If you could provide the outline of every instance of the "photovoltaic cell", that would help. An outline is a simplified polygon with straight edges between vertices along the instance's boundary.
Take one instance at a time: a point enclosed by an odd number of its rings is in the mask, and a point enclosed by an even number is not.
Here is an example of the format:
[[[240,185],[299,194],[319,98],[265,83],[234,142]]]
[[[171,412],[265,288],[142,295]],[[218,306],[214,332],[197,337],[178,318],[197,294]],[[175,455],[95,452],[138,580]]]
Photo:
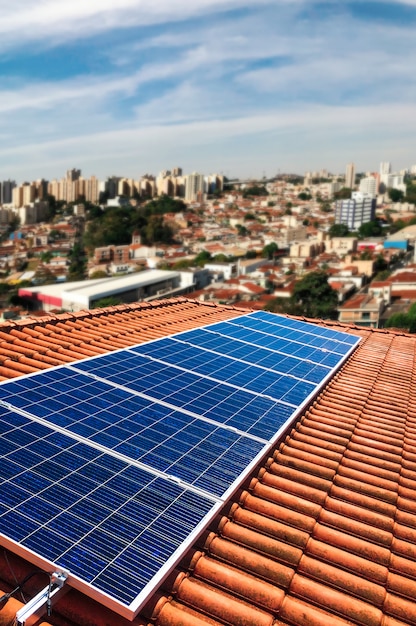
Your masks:
[[[162,579],[228,495],[250,471],[295,416],[309,402],[358,343],[358,337],[261,311],[197,329],[0,384],[0,533],[21,548],[38,554],[44,561],[68,570],[86,588],[102,594],[101,601],[132,618],[153,588]]]
[[[117,388],[66,367],[44,372],[32,378],[32,390],[28,393],[20,378],[6,386],[0,386],[0,399],[20,408],[54,426],[65,428],[69,432],[147,465],[154,469],[176,477],[196,487],[221,497],[255,457],[261,452],[265,444],[221,426],[173,409]],[[258,421],[263,420],[264,426],[270,434],[276,431],[277,418],[268,417],[267,413],[273,405],[270,401],[255,414]],[[230,409],[228,421],[231,426],[239,424]],[[260,407],[261,401],[254,396],[250,396],[253,405]],[[237,415],[248,412],[248,408],[241,407]],[[255,426],[250,422],[250,430],[256,431]]]
[[[9,445],[0,465],[0,532],[9,538],[77,576],[101,592],[108,593],[122,603],[130,605],[166,561],[173,558],[186,538],[213,508],[213,500],[122,461],[42,425],[6,409],[0,406],[0,416],[3,430],[1,442],[6,441]]]

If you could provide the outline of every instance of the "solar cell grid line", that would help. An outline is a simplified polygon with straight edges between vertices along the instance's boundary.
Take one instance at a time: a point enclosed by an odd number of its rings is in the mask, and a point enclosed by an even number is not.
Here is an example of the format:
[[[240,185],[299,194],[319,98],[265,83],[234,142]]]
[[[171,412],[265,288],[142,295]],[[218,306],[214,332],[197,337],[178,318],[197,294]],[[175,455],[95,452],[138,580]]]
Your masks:
[[[20,555],[46,567],[69,571],[71,584],[123,615],[132,618],[147,595],[149,586],[155,586],[181,556],[185,541],[188,546],[195,535],[217,511],[221,503],[213,497],[203,496],[72,439],[64,434],[0,407],[0,418],[4,437],[14,445],[2,458],[0,469],[1,504],[0,509],[0,542],[8,548],[12,543]],[[60,478],[45,471],[54,467],[62,469]],[[24,451],[31,453],[30,461]]]
[[[258,320],[263,320],[271,324],[282,327],[288,327],[296,329],[303,330],[306,334],[310,333],[317,336],[321,336],[354,346],[360,341],[360,338],[347,332],[332,329],[309,322],[305,322],[277,314],[271,314],[264,311],[257,311],[244,316],[245,317]]]
[[[256,330],[265,334],[268,336],[275,335],[277,330],[280,338],[284,339],[305,345],[317,347],[323,350],[339,354],[344,354],[350,350],[351,345],[322,335],[317,335],[311,332],[295,328],[291,326],[285,326],[271,323],[267,320],[259,320],[255,318],[245,317],[240,324],[233,324],[239,328]]]
[[[263,332],[252,329],[249,334],[249,338],[247,339],[248,332],[246,328],[240,326],[224,323],[222,332],[228,336],[257,346],[266,347],[280,352],[287,355],[295,356],[301,359],[309,359],[310,361],[328,365],[332,368],[339,362],[339,355],[333,353],[324,349],[311,346],[307,344],[267,334]]]
[[[135,369],[130,359],[129,370],[132,377],[125,386],[124,375],[114,368],[115,352],[113,355],[111,367],[107,367],[106,355],[90,361],[73,364],[68,367],[85,372],[91,369],[99,379],[147,399],[190,414],[194,417],[202,417],[228,428],[236,429],[240,432],[268,440],[277,432],[281,419],[277,419],[277,428],[269,425],[269,417],[273,412],[285,420],[296,411],[297,404],[289,401],[290,394],[304,398],[306,393],[295,384],[289,389],[281,389],[281,399],[278,401],[273,397],[225,383],[220,383],[207,377],[199,377],[187,372],[174,376],[167,385],[154,376],[152,386],[143,391],[143,382],[139,369]],[[125,353],[118,357],[123,361],[128,359]],[[103,363],[103,368],[99,367],[98,363]]]
[[[257,348],[244,347],[242,343],[238,344],[233,340],[222,339],[218,346],[212,344],[208,347],[187,343],[178,336],[173,337],[128,348],[128,351],[148,356],[205,375],[211,375],[216,374],[215,378],[223,380],[225,374],[229,381],[228,372],[232,369],[241,373],[245,371],[250,372],[252,368],[260,368],[264,371],[272,372],[311,383],[319,383],[326,377],[330,370],[328,366],[317,365],[308,361],[281,355],[268,349],[264,350]],[[231,344],[231,354],[223,354]],[[236,345],[240,347],[238,355],[233,357],[233,353],[237,350]],[[253,377],[250,373],[249,380]]]
[[[106,381],[112,381],[136,391],[142,392],[155,399],[164,398],[168,403],[173,396],[180,407],[186,407],[186,403],[189,397],[216,396],[226,398],[235,390],[264,396],[269,399],[281,401],[286,404],[297,406],[298,401],[291,400],[289,390],[280,392],[277,383],[281,380],[276,373],[251,365],[244,366],[245,370],[251,366],[251,372],[242,385],[238,372],[239,364],[236,359],[229,365],[230,371],[235,370],[231,381],[231,376],[218,377],[205,373],[200,375],[188,367],[168,363],[153,356],[146,356],[144,363],[139,352],[138,359],[134,350],[127,349],[120,353],[112,353],[111,357],[104,355],[91,360],[69,366],[81,371],[91,373]],[[295,388],[298,382],[302,382],[304,388],[310,393],[315,385],[294,376],[286,376],[292,383],[291,387]],[[150,380],[146,376],[148,369],[152,369],[152,376]],[[129,381],[126,386],[125,371],[128,372]]]
[[[102,396],[95,404],[94,388],[90,383],[96,379],[86,377],[91,395],[86,403],[85,397],[74,407],[75,397],[67,395],[67,407],[54,412],[55,384],[51,385],[49,397],[43,403],[38,401],[35,405],[29,405],[24,410],[27,415],[44,420],[56,428],[60,428],[84,441],[101,446],[156,471],[176,477],[192,488],[213,492],[218,498],[222,495],[264,448],[267,439],[253,436],[201,418],[197,415],[180,412],[172,408],[157,404],[135,394],[118,388],[117,406],[103,408]],[[52,384],[56,378],[65,381],[64,372],[68,373],[66,389],[70,380],[78,392],[80,376],[72,377],[72,368],[62,367],[32,377],[33,384],[43,385],[45,378]],[[28,391],[19,396],[19,380],[0,387],[1,402],[23,404]],[[274,433],[276,429],[276,418],[271,415],[263,415],[261,410],[258,430]],[[226,472],[217,472],[217,466],[223,468],[225,451],[230,462]],[[113,390],[112,384],[105,384],[105,389]],[[3,396],[8,388],[8,398]],[[281,421],[287,419],[283,414]]]
[[[201,345],[206,348],[213,348],[219,350],[230,350],[226,354],[238,356],[238,350],[232,341],[239,341],[241,346],[251,346],[255,354],[255,348],[267,349],[276,354],[296,359],[300,362],[308,362],[332,369],[338,365],[343,355],[336,354],[317,347],[310,346],[253,330],[249,331],[243,327],[222,322],[217,330],[212,327],[203,329],[204,337],[199,336],[195,337],[191,331],[180,336],[181,341],[187,342],[193,345]]]
[[[358,337],[339,331],[335,331],[307,322],[303,322],[284,317],[277,314],[270,314],[261,311],[231,319],[225,322],[248,329],[258,330],[267,334],[288,338],[295,341],[299,341],[304,344],[319,346],[327,350],[332,351],[338,354],[345,354],[351,347],[356,345],[359,341]],[[220,322],[216,325],[214,325],[210,328],[218,330],[224,322]]]

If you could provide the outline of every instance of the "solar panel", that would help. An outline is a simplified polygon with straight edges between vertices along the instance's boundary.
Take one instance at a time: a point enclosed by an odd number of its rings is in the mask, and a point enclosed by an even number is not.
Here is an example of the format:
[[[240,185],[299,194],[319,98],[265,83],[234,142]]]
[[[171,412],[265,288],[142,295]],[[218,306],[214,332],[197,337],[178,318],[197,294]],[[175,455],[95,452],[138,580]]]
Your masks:
[[[53,566],[70,572],[73,583],[87,583],[92,591],[111,596],[121,606],[135,606],[138,597],[146,593],[146,584],[164,568],[174,565],[181,554],[183,544],[200,524],[204,525],[219,507],[218,500],[193,491],[173,481],[145,470],[0,406],[2,433],[0,441],[2,460],[0,467],[0,531],[13,543],[40,556],[48,568]]]
[[[69,582],[130,619],[231,494],[250,473],[280,435],[345,360],[359,341],[357,337],[268,313],[258,312],[41,372],[0,384],[0,446],[1,466],[0,530],[5,544],[27,557],[70,571]]]
[[[267,440],[259,440],[194,415],[176,410],[171,406],[151,401],[146,398],[118,388],[68,367],[44,371],[30,379],[21,379],[0,387],[0,399],[15,408],[24,409],[27,414],[40,418],[51,425],[62,428],[87,442],[98,444],[154,469],[176,477],[217,497],[222,497],[229,487],[264,448]],[[31,381],[30,391],[21,383]],[[275,423],[269,425],[270,432]],[[117,353],[123,358],[123,353]]]

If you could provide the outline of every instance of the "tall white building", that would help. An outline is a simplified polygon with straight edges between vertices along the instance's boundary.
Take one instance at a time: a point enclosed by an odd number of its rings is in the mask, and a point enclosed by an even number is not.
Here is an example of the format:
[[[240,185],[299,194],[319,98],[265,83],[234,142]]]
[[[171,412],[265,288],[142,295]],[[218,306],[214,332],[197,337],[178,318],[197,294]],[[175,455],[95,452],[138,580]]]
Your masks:
[[[185,177],[185,202],[193,202],[197,200],[199,196],[203,196],[205,189],[204,180],[204,176],[195,172]]]
[[[375,220],[376,200],[372,195],[359,192],[353,192],[351,199],[341,200],[337,200],[335,207],[335,224],[346,224],[350,230],[356,230],[363,224]]]
[[[389,180],[391,172],[391,163],[387,162],[382,162],[380,165],[380,189],[383,193],[384,192],[389,188]]]
[[[376,196],[378,192],[378,179],[374,176],[367,176],[362,178],[360,182],[359,189],[360,193],[369,194],[373,196]]]
[[[381,176],[385,175],[389,175],[391,172],[391,163],[389,162],[381,162],[380,165],[380,174]]]
[[[354,163],[349,163],[346,168],[345,181],[345,187],[353,189],[355,185],[355,167]]]

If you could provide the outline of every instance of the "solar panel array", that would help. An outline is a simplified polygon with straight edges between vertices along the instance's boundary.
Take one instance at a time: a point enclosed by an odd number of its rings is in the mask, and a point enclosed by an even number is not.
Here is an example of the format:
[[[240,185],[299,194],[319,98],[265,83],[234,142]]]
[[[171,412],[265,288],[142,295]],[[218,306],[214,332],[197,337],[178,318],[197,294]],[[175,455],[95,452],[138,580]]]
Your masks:
[[[149,595],[246,476],[270,448],[286,425],[296,416],[357,345],[358,337],[271,314],[259,312],[13,380],[0,385],[0,533],[21,550],[38,555],[44,562],[69,571],[74,585],[126,616],[133,616]]]

